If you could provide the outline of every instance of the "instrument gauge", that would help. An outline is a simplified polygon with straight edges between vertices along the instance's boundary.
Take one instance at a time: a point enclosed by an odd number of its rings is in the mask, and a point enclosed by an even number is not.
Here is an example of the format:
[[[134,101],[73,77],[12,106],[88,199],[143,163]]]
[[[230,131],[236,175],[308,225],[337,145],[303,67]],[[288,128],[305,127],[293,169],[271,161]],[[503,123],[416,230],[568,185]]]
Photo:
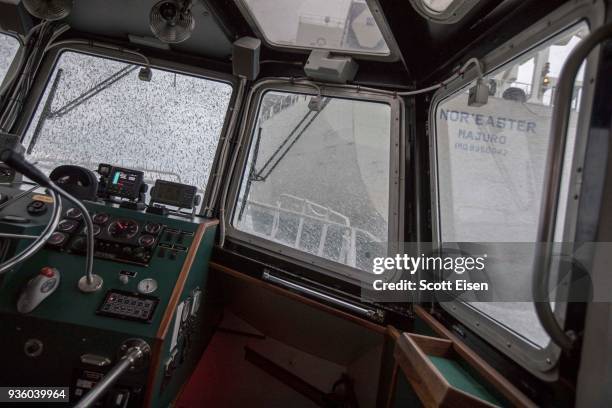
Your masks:
[[[67,210],[66,214],[65,214],[67,218],[74,219],[80,219],[82,216],[83,215],[81,210],[75,207],[72,207]]]
[[[92,219],[95,224],[100,224],[100,225],[104,224],[108,221],[110,217],[108,214],[104,213],[98,213],[94,215]]]
[[[52,233],[47,242],[48,244],[56,246],[62,245],[66,242],[67,238],[67,235],[61,232],[56,232]]]
[[[145,234],[139,237],[138,242],[142,247],[149,247],[153,245],[155,241],[155,237],[154,236]]]
[[[101,231],[101,227],[98,225],[94,224],[93,227],[93,234],[94,236],[98,236],[99,235]],[[87,234],[87,226],[85,226],[82,233]]]
[[[144,228],[145,232],[146,232],[150,234],[157,234],[161,229],[161,224],[155,223],[147,223]]]
[[[147,294],[155,292],[157,289],[158,285],[156,280],[151,278],[145,278],[138,283],[137,288],[139,292],[143,294]]]
[[[65,220],[60,221],[57,227],[57,231],[67,232],[69,233],[74,231],[77,227],[78,226],[78,222],[74,220],[67,219],[63,219]]]
[[[132,220],[128,219],[119,219],[114,221],[110,224],[108,228],[108,232],[111,236],[115,238],[130,239],[134,237],[138,233],[139,227],[138,223]]]

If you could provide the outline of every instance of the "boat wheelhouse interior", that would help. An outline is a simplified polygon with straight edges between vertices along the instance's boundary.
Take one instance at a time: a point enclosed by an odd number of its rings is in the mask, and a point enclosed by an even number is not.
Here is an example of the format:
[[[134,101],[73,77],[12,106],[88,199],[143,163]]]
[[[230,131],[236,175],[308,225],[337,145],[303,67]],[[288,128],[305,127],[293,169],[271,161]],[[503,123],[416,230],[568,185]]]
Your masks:
[[[0,404],[38,406],[54,403],[78,407],[511,407],[612,407],[612,164],[612,1],[599,0],[0,0]]]

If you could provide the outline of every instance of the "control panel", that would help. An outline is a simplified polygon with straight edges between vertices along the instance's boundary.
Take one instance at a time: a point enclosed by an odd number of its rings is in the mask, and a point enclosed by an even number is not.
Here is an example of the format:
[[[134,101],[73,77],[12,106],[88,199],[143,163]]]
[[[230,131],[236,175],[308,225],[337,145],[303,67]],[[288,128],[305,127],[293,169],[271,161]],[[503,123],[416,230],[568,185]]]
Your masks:
[[[102,303],[98,309],[96,314],[124,319],[140,321],[149,323],[152,318],[159,300],[158,298],[151,296],[124,291],[114,289],[108,291]]]
[[[0,383],[33,386],[64,384],[71,387],[71,405],[84,396],[117,364],[127,342],[137,338],[152,347],[150,365],[126,372],[99,402],[105,406],[168,406],[192,371],[212,333],[212,322],[207,316],[209,305],[204,299],[210,257],[214,243],[217,221],[193,217],[165,216],[121,207],[111,202],[83,202],[94,222],[95,255],[93,271],[104,280],[100,290],[88,293],[80,292],[78,283],[85,273],[86,228],[83,213],[63,199],[61,219],[45,247],[5,274],[0,281],[0,315],[6,335],[0,338],[0,357],[4,368],[0,369]],[[23,197],[0,208],[0,228],[3,232],[15,234],[14,244],[6,248],[6,258],[31,243],[31,237],[41,233],[53,212],[54,204],[52,196],[25,188],[0,186],[0,197]]]
[[[95,245],[95,257],[109,259],[117,261],[142,265],[148,265],[153,255],[155,248],[164,229],[164,225],[157,222],[146,222],[138,221],[128,217],[122,217],[112,216],[106,212],[98,212],[93,214]],[[86,229],[81,211],[75,207],[71,207],[65,213],[47,244],[50,248],[71,253],[84,254],[86,249]]]

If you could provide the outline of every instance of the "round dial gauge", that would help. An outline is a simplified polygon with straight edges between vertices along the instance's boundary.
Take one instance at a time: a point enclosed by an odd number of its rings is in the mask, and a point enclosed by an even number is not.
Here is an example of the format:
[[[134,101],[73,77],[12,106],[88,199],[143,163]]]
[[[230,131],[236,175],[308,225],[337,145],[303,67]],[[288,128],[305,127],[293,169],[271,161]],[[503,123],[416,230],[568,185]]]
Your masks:
[[[57,227],[58,230],[64,232],[72,232],[77,228],[78,224],[78,222],[73,220],[65,219],[61,221],[60,221]]]
[[[108,221],[110,217],[108,214],[104,213],[98,213],[93,216],[93,222],[96,224],[104,224]]]
[[[61,245],[66,242],[67,238],[67,235],[63,233],[57,231],[52,233],[47,242],[51,245]]]
[[[130,239],[134,237],[138,232],[139,226],[135,221],[126,219],[119,219],[114,221],[109,225],[108,230],[109,233],[112,237],[117,238]]]
[[[99,235],[101,231],[101,227],[98,225],[94,224],[93,227],[93,235],[95,236]],[[83,233],[86,234],[87,232],[87,226],[85,226],[83,230]]]
[[[73,208],[69,208],[66,213],[66,217],[73,219],[78,219],[82,217],[82,211],[79,209],[75,207],[71,207]]]
[[[154,236],[145,234],[139,237],[138,242],[142,247],[149,247],[153,245],[155,241],[155,237]]]
[[[144,228],[145,231],[150,234],[156,234],[160,231],[161,227],[161,225],[157,223],[147,223]]]
[[[140,293],[144,294],[148,294],[156,291],[158,286],[157,282],[155,279],[149,278],[145,278],[138,283],[137,288]]]

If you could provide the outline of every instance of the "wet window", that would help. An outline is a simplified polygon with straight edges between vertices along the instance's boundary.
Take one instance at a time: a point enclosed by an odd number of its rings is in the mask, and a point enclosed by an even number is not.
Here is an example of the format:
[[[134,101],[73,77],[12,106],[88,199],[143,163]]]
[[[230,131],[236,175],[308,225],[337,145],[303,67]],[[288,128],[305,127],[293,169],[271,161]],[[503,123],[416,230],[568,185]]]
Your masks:
[[[101,162],[145,171],[145,180],[150,183],[157,178],[194,185],[201,189],[206,187],[230,100],[232,89],[231,85],[199,77],[153,68],[150,82],[138,78],[141,66],[106,58],[74,52],[63,52],[57,62],[23,141],[30,159],[48,171],[61,164],[77,164],[94,170]]]
[[[274,45],[288,47],[326,49],[385,56],[390,54],[389,48],[380,30],[366,1],[358,0],[239,0],[243,5],[267,41]]]
[[[370,272],[372,256],[386,256],[389,216],[389,171],[391,128],[391,109],[388,104],[327,97],[318,102],[310,95],[269,91],[263,95],[233,221],[233,225],[236,229],[315,256]]]
[[[551,99],[555,92],[560,71],[569,53],[588,32],[587,25],[580,25],[509,63],[485,78],[489,88],[488,102],[482,107],[469,106],[467,88],[440,102],[435,112],[439,211],[439,238],[442,243],[476,242],[483,243],[532,243],[536,241],[544,183],[544,173],[549,146],[549,135],[552,112]],[[545,347],[550,340],[540,325],[531,302],[491,302],[470,304],[474,308],[523,337],[538,347]],[[511,264],[488,262],[487,271],[491,286],[501,293],[523,292],[531,290],[532,268],[533,259],[513,259]],[[576,78],[567,141],[566,164],[572,161],[584,74],[584,66]],[[565,199],[561,199],[558,210],[559,221],[556,235],[561,241],[564,231],[561,227],[566,213]],[[564,180],[561,195],[567,199],[570,165],[564,169]]]
[[[2,33],[0,33],[0,83],[1,85],[17,53],[19,49],[20,45],[19,41],[13,36]]]

